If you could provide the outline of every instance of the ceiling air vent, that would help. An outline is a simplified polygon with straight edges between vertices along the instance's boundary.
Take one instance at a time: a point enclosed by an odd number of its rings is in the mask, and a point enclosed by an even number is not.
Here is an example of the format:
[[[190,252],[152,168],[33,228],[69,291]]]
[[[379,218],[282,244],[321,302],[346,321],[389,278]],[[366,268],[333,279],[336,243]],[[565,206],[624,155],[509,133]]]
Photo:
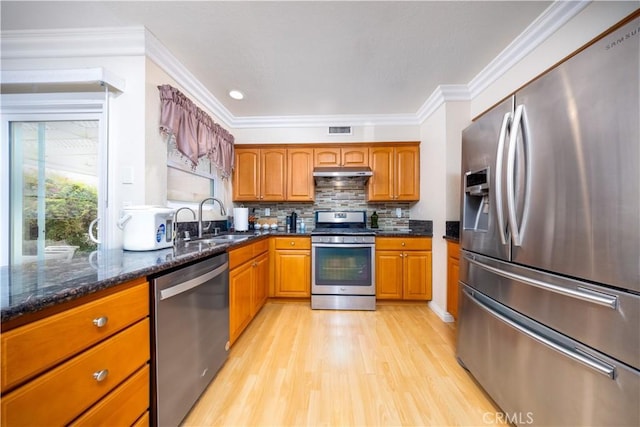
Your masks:
[[[329,135],[351,135],[352,131],[350,126],[332,126],[334,127],[329,127]]]

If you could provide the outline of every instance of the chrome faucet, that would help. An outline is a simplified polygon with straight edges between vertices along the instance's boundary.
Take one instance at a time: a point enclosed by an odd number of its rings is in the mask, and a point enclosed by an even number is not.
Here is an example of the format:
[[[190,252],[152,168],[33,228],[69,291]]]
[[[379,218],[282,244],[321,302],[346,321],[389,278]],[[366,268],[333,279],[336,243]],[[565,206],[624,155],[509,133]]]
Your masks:
[[[201,201],[199,205],[198,218],[198,238],[202,238],[203,234],[203,222],[202,218],[203,214],[203,205],[208,201],[218,202],[220,206],[220,212],[222,216],[226,216],[226,210],[222,201],[214,197],[209,197]]]
[[[188,207],[180,207],[175,211],[173,219],[173,237],[174,245],[177,241],[177,228],[178,220],[177,222],[178,215],[181,210],[187,210],[192,212],[193,218],[195,221],[196,219],[196,214],[194,210]],[[188,231],[184,232],[188,234]]]

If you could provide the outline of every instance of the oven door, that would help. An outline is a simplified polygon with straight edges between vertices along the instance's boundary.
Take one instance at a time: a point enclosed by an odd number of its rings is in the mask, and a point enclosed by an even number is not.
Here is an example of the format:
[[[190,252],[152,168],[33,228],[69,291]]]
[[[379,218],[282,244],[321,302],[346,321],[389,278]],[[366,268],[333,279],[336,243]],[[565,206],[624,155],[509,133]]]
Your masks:
[[[348,244],[314,243],[312,247],[312,282],[311,293],[318,295],[375,295],[375,244]]]

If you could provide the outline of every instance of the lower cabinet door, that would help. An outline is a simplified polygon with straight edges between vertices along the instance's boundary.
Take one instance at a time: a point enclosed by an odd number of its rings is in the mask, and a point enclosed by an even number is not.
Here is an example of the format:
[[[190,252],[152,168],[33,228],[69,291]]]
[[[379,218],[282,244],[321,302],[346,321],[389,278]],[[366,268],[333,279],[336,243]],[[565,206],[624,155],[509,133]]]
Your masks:
[[[239,267],[232,270],[229,276],[229,302],[230,316],[229,320],[230,336],[230,344],[233,344],[240,335],[246,326],[250,323],[252,316],[252,287],[254,272],[253,262],[249,261]]]

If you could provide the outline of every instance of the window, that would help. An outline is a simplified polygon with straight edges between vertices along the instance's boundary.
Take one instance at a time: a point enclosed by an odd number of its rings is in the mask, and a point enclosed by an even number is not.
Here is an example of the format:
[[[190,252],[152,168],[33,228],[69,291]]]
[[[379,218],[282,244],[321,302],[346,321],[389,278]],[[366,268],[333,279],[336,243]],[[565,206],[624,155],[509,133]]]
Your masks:
[[[99,231],[94,234],[95,240],[90,235],[89,228],[105,209],[104,192],[106,177],[105,144],[101,144],[103,123],[102,102],[78,103],[70,107],[68,102],[58,103],[54,97],[45,97],[47,106],[44,110],[41,103],[34,101],[42,99],[42,95],[35,97],[25,95],[9,98],[23,107],[10,109],[6,104],[17,105],[3,98],[2,130],[3,134],[2,161],[3,181],[9,185],[3,185],[2,232],[9,239],[3,239],[2,265],[26,263],[53,259],[68,260],[79,253],[97,250],[97,241],[101,235]]]

